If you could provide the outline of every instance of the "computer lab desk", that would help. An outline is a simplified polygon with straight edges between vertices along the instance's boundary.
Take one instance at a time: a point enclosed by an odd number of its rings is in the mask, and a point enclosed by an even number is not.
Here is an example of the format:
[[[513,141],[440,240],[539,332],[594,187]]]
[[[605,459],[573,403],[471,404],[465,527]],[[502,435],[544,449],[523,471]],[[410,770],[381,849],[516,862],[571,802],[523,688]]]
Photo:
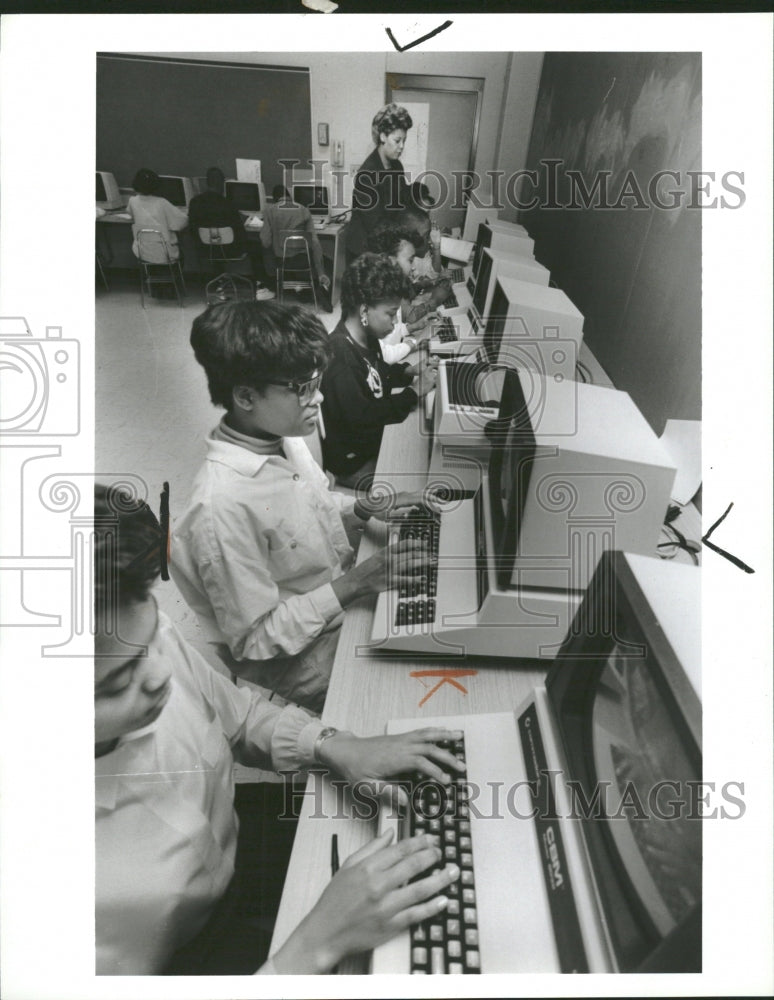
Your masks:
[[[96,243],[97,249],[102,253],[103,264],[110,268],[137,269],[137,260],[132,251],[131,221],[126,218],[117,218],[114,212],[97,218]],[[328,275],[331,280],[332,302],[336,303],[339,297],[342,277],[345,265],[346,223],[329,225],[315,231],[319,239]],[[177,234],[183,256],[183,269],[185,274],[197,273],[201,270],[199,250],[190,231],[186,229]],[[248,240],[253,245],[260,243],[260,229],[245,227]]]
[[[428,717],[515,710],[547,673],[547,663],[535,660],[519,660],[518,665],[488,658],[436,659],[378,654],[368,650],[375,598],[366,598],[351,606],[345,613],[322,719],[324,723],[363,736],[382,735],[390,718],[415,718],[419,729]],[[308,780],[270,952],[276,951],[315,904],[331,877],[331,837],[336,833],[341,862],[377,835],[376,820],[346,818],[346,802],[327,776],[312,773]],[[421,406],[402,423],[385,428],[374,484],[382,480],[401,492],[421,489],[425,485],[429,460],[429,430]],[[359,563],[386,542],[387,527],[373,518],[365,527],[358,554]],[[700,538],[700,518],[695,508],[687,508],[676,523],[688,538]],[[596,384],[612,384],[584,344],[579,355]],[[361,974],[369,972],[369,956],[361,955],[342,961],[337,971],[341,974]],[[453,680],[464,690],[427,671],[450,670],[465,670]],[[678,558],[689,560],[688,554],[680,552]]]

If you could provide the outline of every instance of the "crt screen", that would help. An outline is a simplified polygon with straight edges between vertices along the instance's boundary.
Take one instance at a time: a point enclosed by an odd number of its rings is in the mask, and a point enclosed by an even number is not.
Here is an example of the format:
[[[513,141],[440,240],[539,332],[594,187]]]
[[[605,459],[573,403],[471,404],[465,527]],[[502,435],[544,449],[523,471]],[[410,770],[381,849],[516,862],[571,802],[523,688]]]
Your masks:
[[[483,252],[476,282],[475,290],[473,296],[473,303],[479,317],[483,319],[485,315],[486,300],[493,268],[493,258],[488,254]]]
[[[156,193],[174,205],[185,208],[186,204],[184,186],[181,178],[168,177],[161,177],[158,189]]]
[[[662,936],[668,934],[701,900],[701,822],[690,817],[688,780],[699,780],[654,679],[646,655],[633,655],[629,646],[625,652],[619,642],[614,647],[599,678],[592,714],[592,744],[597,782],[603,783],[607,797],[608,829],[637,894]]]
[[[328,210],[328,203],[327,190],[324,186],[298,185],[293,188],[293,199],[298,203],[308,208],[312,214],[325,214]]]
[[[226,195],[234,204],[237,209],[241,211],[260,211],[260,200],[258,186],[251,182],[229,183],[226,186]]]

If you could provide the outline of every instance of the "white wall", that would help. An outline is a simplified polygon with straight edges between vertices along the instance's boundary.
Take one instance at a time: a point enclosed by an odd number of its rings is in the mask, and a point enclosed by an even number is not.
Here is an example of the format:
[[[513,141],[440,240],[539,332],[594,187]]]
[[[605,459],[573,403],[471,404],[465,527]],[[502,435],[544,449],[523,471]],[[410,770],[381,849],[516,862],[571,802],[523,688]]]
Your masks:
[[[523,169],[526,164],[529,144],[543,61],[543,53],[513,53],[508,56],[509,60],[502,113],[502,125],[495,165],[498,170],[505,171],[506,176],[513,171]],[[500,213],[501,218],[516,222],[517,208],[506,206]]]

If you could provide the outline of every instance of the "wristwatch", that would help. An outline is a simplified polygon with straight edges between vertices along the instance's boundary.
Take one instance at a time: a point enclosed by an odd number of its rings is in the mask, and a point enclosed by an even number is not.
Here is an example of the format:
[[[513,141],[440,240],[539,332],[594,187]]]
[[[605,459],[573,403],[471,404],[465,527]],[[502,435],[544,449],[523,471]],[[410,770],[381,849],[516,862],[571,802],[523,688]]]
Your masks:
[[[319,755],[321,746],[325,741],[339,732],[338,728],[332,727],[325,727],[320,732],[317,737],[313,746],[313,754],[314,760],[320,763],[323,763]]]

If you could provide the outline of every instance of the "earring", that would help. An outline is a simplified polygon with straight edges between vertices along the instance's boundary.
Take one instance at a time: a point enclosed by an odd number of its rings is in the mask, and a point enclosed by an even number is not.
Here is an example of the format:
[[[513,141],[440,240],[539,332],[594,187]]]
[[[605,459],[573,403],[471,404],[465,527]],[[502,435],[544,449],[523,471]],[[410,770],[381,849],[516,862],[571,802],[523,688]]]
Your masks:
[[[363,312],[361,315],[361,324],[365,329],[369,329],[369,322],[367,312]]]

